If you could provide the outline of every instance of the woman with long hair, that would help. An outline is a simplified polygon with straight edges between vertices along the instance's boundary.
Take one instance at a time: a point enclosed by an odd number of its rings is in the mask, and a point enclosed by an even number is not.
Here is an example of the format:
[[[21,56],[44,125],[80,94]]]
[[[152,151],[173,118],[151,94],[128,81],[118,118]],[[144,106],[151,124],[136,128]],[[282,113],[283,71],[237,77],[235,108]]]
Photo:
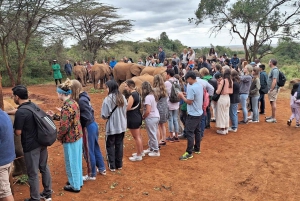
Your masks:
[[[125,84],[124,86],[126,91],[129,95],[128,99],[127,112],[127,127],[130,131],[134,139],[136,144],[136,148],[137,152],[132,155],[132,157],[128,157],[130,161],[140,161],[142,160],[142,156],[144,156],[143,152],[142,135],[141,137],[140,127],[142,124],[142,116],[140,111],[141,107],[141,99],[140,95],[136,90],[135,82],[133,80],[129,79],[124,82]]]
[[[159,112],[160,118],[158,126],[157,138],[159,141],[159,145],[166,145],[166,129],[165,124],[168,120],[168,102],[167,104],[168,97],[165,86],[163,78],[160,74],[154,76],[153,85],[153,86],[155,93],[157,96],[158,97],[157,108]]]
[[[258,101],[260,96],[259,89],[260,91],[260,71],[259,67],[254,67],[252,73],[253,76],[252,81],[250,88],[249,97],[251,98],[252,118],[249,122],[254,123],[258,123],[259,121],[259,120]]]
[[[104,100],[102,104],[101,115],[102,118],[107,120],[106,125],[106,149],[108,160],[108,165],[110,170],[114,172],[116,169],[121,170],[123,165],[123,160],[122,162],[123,154],[123,144],[124,134],[126,130],[126,125],[127,121],[126,118],[127,102],[125,98],[119,91],[119,87],[115,80],[110,80],[105,83],[108,92],[108,96]]]
[[[231,75],[233,83],[233,92],[234,93],[230,94],[230,103],[229,114],[232,125],[228,129],[229,132],[237,132],[238,124],[238,114],[237,116],[238,103],[240,102],[239,97],[239,92],[240,86],[239,84],[240,80],[239,75],[237,71],[233,69],[232,71],[231,69]]]
[[[238,122],[240,123],[238,124],[247,124],[248,122],[248,116],[247,101],[249,94],[250,89],[252,81],[252,74],[253,68],[252,66],[248,64],[243,69],[244,75],[242,76],[240,76],[240,101],[243,113],[243,120]]]
[[[143,116],[142,116],[145,121],[146,130],[149,138],[148,144],[149,148],[146,150],[144,150],[144,153],[149,155],[150,156],[160,156],[158,141],[157,136],[157,131],[159,120],[160,119],[159,112],[157,108],[157,102],[156,102],[158,98],[156,97],[155,96],[154,90],[152,88],[150,83],[146,81],[142,83],[142,102],[144,106],[144,111]]]
[[[230,99],[229,94],[233,94],[233,83],[231,77],[231,73],[230,69],[226,69],[223,74],[223,78],[218,80],[218,88],[216,92],[216,94],[220,94],[220,98],[217,102],[216,111],[216,127],[220,128],[220,130],[216,130],[218,134],[222,134],[224,135],[228,133],[229,123],[229,115]]]
[[[81,83],[77,80],[71,80],[72,82],[71,91],[72,89],[72,96],[71,94],[72,99],[76,101],[79,105],[80,111],[80,120],[83,130],[83,152],[87,165],[87,175],[83,177],[83,181],[96,180],[97,168],[99,173],[106,176],[106,170],[103,158],[98,141],[99,135],[98,129],[98,125],[95,121],[94,114],[94,110],[91,104],[89,95],[83,90]]]
[[[77,193],[80,192],[81,186],[83,185],[82,168],[82,138],[83,134],[82,130],[82,126],[80,122],[80,110],[78,104],[71,97],[72,92],[71,88],[72,84],[71,80],[67,79],[64,83],[58,86],[57,89],[58,98],[63,101],[63,105],[61,109],[60,121],[60,125],[57,137],[58,141],[59,141],[63,144],[64,152],[65,163],[68,180],[67,184],[64,188],[64,190]]]

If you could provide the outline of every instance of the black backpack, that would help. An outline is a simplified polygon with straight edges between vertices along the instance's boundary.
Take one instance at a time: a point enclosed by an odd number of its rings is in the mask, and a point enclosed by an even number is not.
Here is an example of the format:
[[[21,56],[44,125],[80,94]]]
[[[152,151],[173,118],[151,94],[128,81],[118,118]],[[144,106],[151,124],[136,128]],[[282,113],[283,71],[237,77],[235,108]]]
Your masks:
[[[178,97],[178,93],[181,92],[181,88],[178,80],[172,81],[168,80],[172,85],[171,90],[170,97],[169,95],[169,100],[171,103],[175,103],[180,102],[181,99]]]
[[[283,72],[279,71],[279,74],[277,84],[279,87],[283,87],[285,85],[286,81],[286,77]]]
[[[45,113],[42,109],[40,109],[37,105],[33,104],[35,106],[33,107],[29,105],[24,105],[20,107],[29,110],[33,113],[34,118],[37,125],[37,141],[40,145],[45,146],[50,146],[56,141],[57,135],[57,130],[55,125],[51,117]]]

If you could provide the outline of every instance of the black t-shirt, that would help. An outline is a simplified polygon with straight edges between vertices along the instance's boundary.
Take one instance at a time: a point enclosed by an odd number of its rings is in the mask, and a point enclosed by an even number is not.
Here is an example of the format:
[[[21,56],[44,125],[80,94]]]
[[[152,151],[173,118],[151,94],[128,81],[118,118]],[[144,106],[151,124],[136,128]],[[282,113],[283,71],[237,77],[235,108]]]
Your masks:
[[[233,82],[233,92],[234,93],[230,94],[230,103],[235,104],[239,103],[240,102],[239,97],[240,86],[238,82]]]
[[[19,106],[17,111],[15,115],[14,128],[16,130],[20,130],[22,131],[21,136],[21,141],[23,149],[23,152],[28,152],[33,150],[39,147],[40,146],[38,142],[37,141],[37,127],[33,114],[30,110],[22,108],[22,105],[29,105],[33,107],[34,107],[33,103],[29,102],[26,102]]]

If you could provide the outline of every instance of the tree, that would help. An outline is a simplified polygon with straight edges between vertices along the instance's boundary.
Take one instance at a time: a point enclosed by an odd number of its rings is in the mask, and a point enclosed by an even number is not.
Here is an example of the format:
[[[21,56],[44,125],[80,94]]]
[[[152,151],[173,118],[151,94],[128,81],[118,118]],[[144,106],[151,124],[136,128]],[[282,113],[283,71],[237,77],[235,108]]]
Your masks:
[[[16,83],[21,85],[23,72],[25,66],[24,64],[26,57],[27,50],[31,40],[36,34],[50,34],[48,33],[55,30],[51,23],[54,18],[59,14],[65,11],[68,6],[72,4],[72,1],[62,0],[18,0],[14,1],[8,0],[0,0],[0,38],[1,54],[11,81],[11,85],[15,86],[15,78],[11,69],[11,67],[8,52],[9,47],[13,42],[16,46],[16,50],[18,55],[17,79]]]
[[[102,48],[106,48],[112,46],[114,43],[113,37],[119,34],[122,34],[130,32],[132,28],[131,20],[121,20],[119,15],[116,13],[118,8],[91,0],[85,0],[81,7],[73,6],[69,11],[68,15],[62,16],[64,20],[63,23],[68,27],[64,30],[67,35],[71,36],[77,40],[83,46],[85,50],[89,51],[92,55],[94,61],[97,57],[98,51]]]
[[[189,21],[198,25],[208,19],[210,19],[213,26],[210,31],[213,34],[217,35],[221,31],[228,28],[232,38],[235,35],[239,37],[242,41],[245,53],[245,57],[249,62],[258,57],[261,58],[270,53],[272,39],[285,37],[298,38],[300,33],[298,29],[300,22],[299,16],[300,14],[300,2],[297,0],[237,0],[234,4],[229,0],[201,0],[195,14],[197,18],[190,18]],[[268,45],[269,48],[263,47],[264,51],[259,56],[258,53],[259,49],[264,45]]]

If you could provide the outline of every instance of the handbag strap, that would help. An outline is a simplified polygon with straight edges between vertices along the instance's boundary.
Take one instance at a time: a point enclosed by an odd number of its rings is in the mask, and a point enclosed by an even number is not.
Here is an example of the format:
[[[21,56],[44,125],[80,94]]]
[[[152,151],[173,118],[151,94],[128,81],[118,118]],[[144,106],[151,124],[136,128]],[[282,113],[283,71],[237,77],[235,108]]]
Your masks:
[[[224,88],[225,84],[225,79],[223,79],[224,81],[224,83],[221,90],[219,95],[221,95],[222,92]]]
[[[117,109],[118,105],[116,105],[113,109],[110,115],[107,119],[108,120],[109,120],[115,110]]]

